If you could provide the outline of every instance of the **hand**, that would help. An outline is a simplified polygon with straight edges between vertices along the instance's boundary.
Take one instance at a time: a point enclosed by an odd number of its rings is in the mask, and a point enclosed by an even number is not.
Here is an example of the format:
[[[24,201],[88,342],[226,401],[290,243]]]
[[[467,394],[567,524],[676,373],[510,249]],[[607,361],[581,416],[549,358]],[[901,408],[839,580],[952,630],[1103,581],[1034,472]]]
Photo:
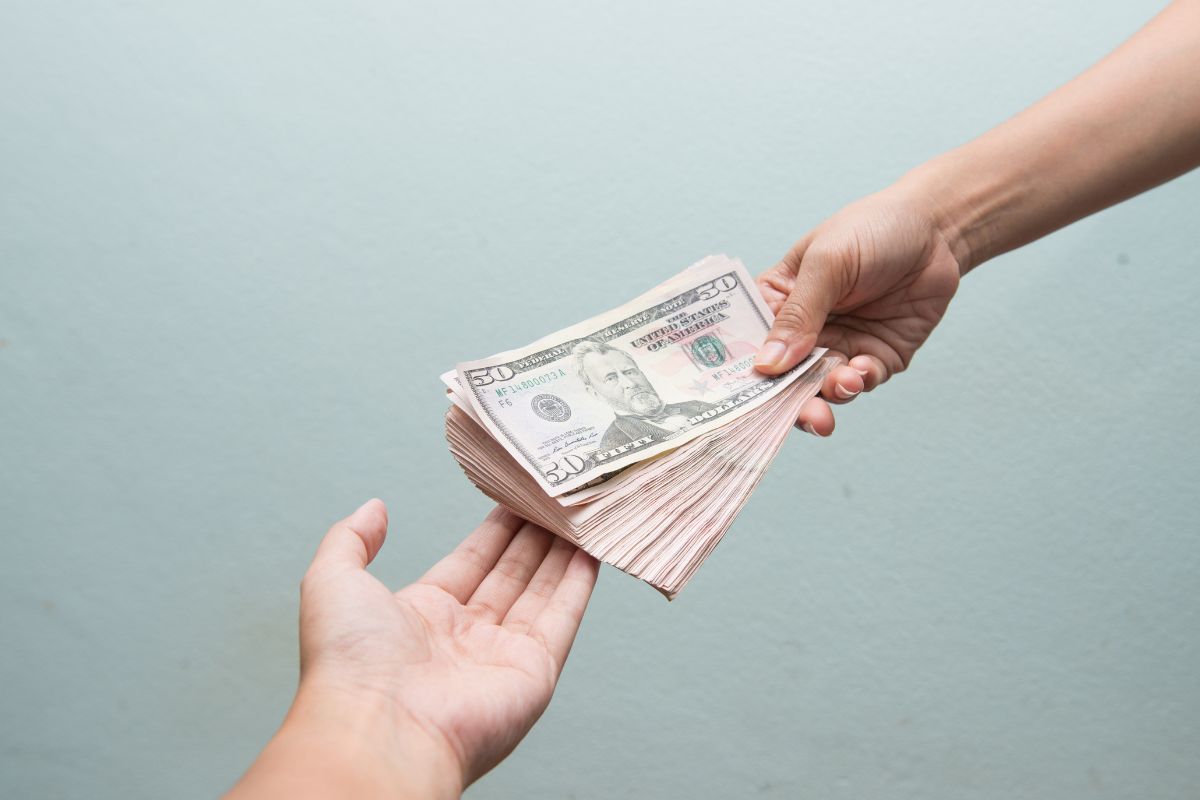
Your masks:
[[[417,582],[394,593],[365,570],[384,542],[387,524],[386,509],[374,499],[334,526],[325,537],[301,585],[301,679],[297,699],[279,735],[264,752],[266,778],[284,777],[288,796],[329,792],[337,796],[454,796],[509,754],[547,707],[590,596],[597,574],[597,561],[567,542],[497,507],[468,539]],[[255,777],[256,763],[238,789]]]
[[[848,358],[848,364],[837,367],[826,377],[821,393],[803,406],[796,424],[814,435],[827,436],[834,430],[834,416],[828,402],[843,403],[874,388],[907,367],[915,353],[941,319],[957,287],[962,270],[951,243],[926,197],[916,188],[900,184],[848,206],[801,239],[779,264],[759,276],[759,288],[777,318],[756,360],[757,369],[774,375],[794,366],[817,345]]]

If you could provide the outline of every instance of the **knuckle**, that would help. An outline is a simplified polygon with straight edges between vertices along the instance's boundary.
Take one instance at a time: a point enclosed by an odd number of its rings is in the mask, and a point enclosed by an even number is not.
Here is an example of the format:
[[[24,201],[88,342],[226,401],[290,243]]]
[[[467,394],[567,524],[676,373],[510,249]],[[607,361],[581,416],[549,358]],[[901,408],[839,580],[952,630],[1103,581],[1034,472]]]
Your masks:
[[[786,255],[785,258],[769,268],[765,270],[759,275],[758,280],[768,282],[772,284],[778,284],[790,282],[794,278],[798,264],[792,264]]]
[[[843,246],[826,240],[822,240],[811,247],[806,255],[806,264],[816,267],[824,267],[837,265],[845,260],[845,251]]]
[[[784,275],[794,277],[798,272],[801,266],[805,249],[800,242],[790,249],[773,269]]]
[[[838,295],[844,294],[847,288],[847,283],[852,282],[850,276],[859,260],[860,249],[856,237],[850,236],[843,239],[827,239],[814,244],[806,258],[806,269],[821,276],[826,282],[831,282]]]
[[[824,248],[815,255],[811,266],[813,270],[828,279],[842,276],[853,261],[846,248],[839,246],[830,246]]]
[[[764,272],[755,280],[761,292],[768,296],[772,294],[784,298],[793,290],[795,283],[795,270],[788,272],[784,266],[780,264]]]
[[[801,304],[793,300],[789,300],[780,309],[775,319],[774,326],[776,330],[791,333],[801,331],[807,327],[810,317]]]

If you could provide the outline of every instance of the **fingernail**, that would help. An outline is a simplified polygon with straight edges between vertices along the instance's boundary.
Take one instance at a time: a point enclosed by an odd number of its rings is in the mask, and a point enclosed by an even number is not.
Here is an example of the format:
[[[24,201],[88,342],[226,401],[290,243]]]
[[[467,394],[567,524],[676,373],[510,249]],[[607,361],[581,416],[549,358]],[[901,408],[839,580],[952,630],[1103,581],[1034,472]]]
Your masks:
[[[347,524],[353,529],[358,530],[362,527],[370,524],[372,517],[372,513],[367,509],[377,500],[373,498],[364,503],[347,518]]]
[[[819,438],[820,436],[815,429],[811,423],[805,423],[802,427],[803,430],[808,433]]]
[[[835,395],[840,399],[847,400],[857,395],[860,391],[850,391],[839,383],[835,385]]]
[[[865,378],[869,374],[869,370],[854,368],[857,373],[861,376]]]
[[[787,346],[784,342],[777,340],[768,340],[757,354],[755,361],[756,365],[766,367],[773,367],[777,365],[785,355],[787,350]]]

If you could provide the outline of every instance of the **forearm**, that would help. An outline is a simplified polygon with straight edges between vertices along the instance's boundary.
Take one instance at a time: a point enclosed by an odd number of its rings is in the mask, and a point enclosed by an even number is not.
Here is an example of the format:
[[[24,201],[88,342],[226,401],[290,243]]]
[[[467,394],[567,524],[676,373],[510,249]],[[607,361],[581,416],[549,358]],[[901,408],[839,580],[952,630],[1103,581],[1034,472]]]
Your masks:
[[[914,170],[901,182],[930,198],[964,273],[990,258],[1030,242],[1079,219],[1178,176],[1200,164],[1200,0],[1177,0],[1122,46],[1092,68],[1025,111],[977,139]]]
[[[336,797],[377,798],[453,798],[462,793],[461,769],[441,744],[430,738],[426,732],[387,709],[322,692],[310,692],[302,689],[279,731],[227,797],[231,800],[284,797],[296,800]]]

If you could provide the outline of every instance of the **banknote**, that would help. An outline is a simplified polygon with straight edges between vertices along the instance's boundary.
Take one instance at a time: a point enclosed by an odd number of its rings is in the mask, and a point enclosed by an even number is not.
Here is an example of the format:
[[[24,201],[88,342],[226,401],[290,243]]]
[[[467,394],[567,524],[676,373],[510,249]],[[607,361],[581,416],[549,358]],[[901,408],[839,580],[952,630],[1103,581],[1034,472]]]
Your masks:
[[[621,307],[544,337],[531,344],[486,358],[457,364],[450,389],[469,404],[471,413],[550,496],[555,497],[599,481],[623,468],[675,448],[733,420],[769,401],[813,366],[825,351],[818,349],[796,367],[780,376],[766,376],[753,369],[753,357],[765,339],[773,318],[745,267],[737,260],[712,255]]]

